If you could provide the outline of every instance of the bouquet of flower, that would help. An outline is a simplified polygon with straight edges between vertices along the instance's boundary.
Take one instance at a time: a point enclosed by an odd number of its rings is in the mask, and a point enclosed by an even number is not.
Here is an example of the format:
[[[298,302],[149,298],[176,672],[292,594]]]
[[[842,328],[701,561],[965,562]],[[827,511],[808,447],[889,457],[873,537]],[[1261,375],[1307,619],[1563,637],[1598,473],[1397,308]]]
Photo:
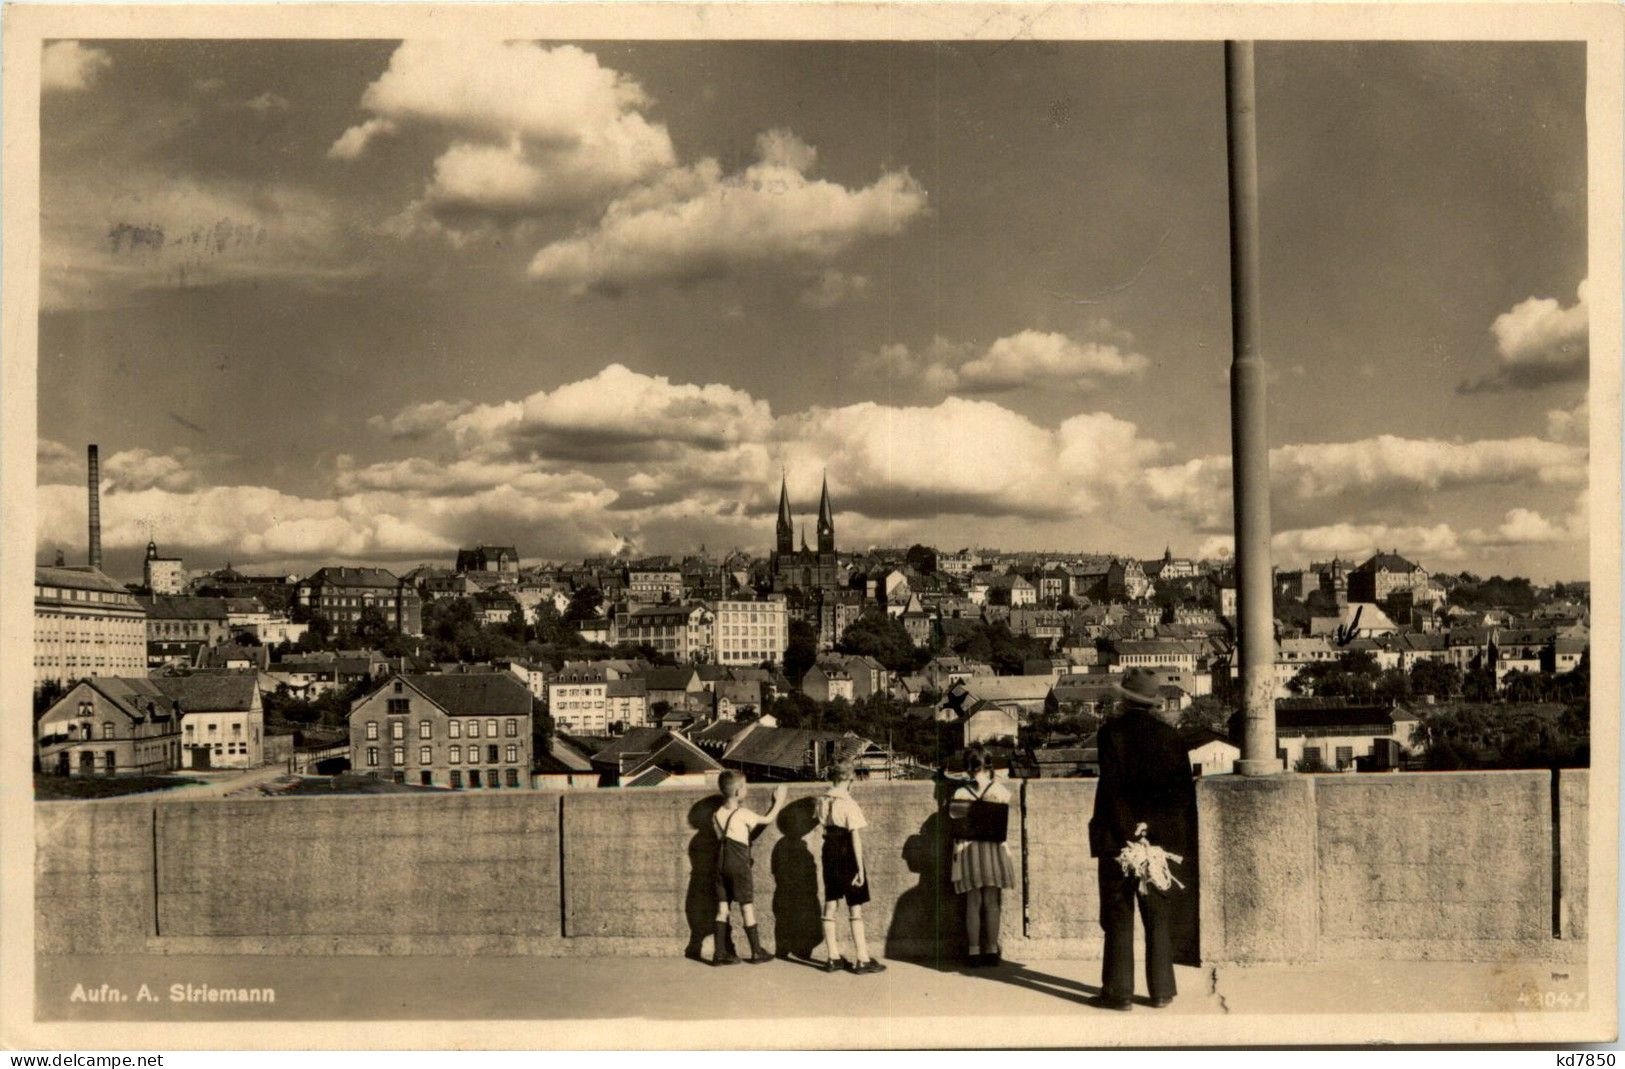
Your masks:
[[[1162,848],[1149,842],[1147,838],[1148,826],[1142,822],[1136,826],[1134,838],[1122,848],[1117,859],[1125,875],[1136,878],[1139,882],[1138,890],[1142,896],[1147,895],[1152,887],[1165,894],[1173,885],[1183,889],[1185,885],[1170,872],[1170,865],[1182,862],[1182,856],[1170,854]]]

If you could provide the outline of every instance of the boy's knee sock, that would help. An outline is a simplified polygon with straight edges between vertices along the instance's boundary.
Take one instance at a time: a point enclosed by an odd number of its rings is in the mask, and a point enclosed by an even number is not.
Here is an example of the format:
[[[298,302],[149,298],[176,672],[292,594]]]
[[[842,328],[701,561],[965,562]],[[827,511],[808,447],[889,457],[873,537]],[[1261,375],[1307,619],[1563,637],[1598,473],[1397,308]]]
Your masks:
[[[732,956],[734,952],[731,944],[730,925],[729,920],[717,920],[715,924],[715,937],[714,956],[719,957]]]
[[[837,923],[834,918],[826,917],[822,922],[827,958],[832,961],[839,957],[839,953],[837,941]]]
[[[865,923],[861,917],[853,917],[851,923],[856,959],[860,963],[870,961],[870,956],[866,940]]]
[[[753,954],[757,954],[761,953],[762,949],[759,937],[758,925],[747,925],[745,931]]]

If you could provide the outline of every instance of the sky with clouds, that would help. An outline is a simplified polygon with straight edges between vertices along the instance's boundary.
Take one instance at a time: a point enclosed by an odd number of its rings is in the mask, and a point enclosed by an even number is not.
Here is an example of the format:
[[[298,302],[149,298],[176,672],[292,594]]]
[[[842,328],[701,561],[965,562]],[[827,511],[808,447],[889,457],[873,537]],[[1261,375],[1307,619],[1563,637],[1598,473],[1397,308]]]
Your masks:
[[[149,536],[193,566],[420,562],[480,540],[516,544],[526,558],[768,547],[781,470],[808,520],[827,469],[842,547],[915,542],[1158,555],[1219,553],[1229,540],[1228,269],[1221,49],[1216,43],[484,42],[48,42],[42,65],[42,305],[40,317],[40,555],[84,556],[84,443],[102,448],[104,540],[113,572],[132,575]],[[1432,569],[1585,576],[1588,326],[1583,45],[1306,43],[1258,46],[1263,322],[1269,381],[1276,552],[1281,566],[1396,547]]]

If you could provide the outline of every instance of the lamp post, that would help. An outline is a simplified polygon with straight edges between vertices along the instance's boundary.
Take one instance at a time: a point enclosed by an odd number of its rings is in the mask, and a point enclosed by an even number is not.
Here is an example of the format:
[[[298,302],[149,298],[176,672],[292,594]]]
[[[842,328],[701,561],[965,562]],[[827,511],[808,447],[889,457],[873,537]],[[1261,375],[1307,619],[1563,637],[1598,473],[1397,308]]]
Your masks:
[[[1258,204],[1253,42],[1227,40],[1225,47],[1233,359],[1231,373],[1232,458],[1239,671],[1242,696],[1243,733],[1242,758],[1234,764],[1238,774],[1256,776],[1279,772],[1274,711],[1274,655],[1270,504],[1265,369],[1259,339],[1258,300]]]

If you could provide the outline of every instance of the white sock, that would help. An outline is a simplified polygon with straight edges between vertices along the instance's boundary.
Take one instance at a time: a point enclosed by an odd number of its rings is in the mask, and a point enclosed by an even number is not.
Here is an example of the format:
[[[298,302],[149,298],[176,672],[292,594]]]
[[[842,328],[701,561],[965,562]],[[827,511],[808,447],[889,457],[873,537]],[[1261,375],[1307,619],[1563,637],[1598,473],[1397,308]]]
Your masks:
[[[864,921],[860,918],[854,918],[851,922],[856,957],[859,964],[868,962],[870,958],[866,938]]]
[[[840,957],[837,939],[837,932],[836,921],[832,919],[824,919],[822,923],[827,956],[827,960],[834,961]]]

